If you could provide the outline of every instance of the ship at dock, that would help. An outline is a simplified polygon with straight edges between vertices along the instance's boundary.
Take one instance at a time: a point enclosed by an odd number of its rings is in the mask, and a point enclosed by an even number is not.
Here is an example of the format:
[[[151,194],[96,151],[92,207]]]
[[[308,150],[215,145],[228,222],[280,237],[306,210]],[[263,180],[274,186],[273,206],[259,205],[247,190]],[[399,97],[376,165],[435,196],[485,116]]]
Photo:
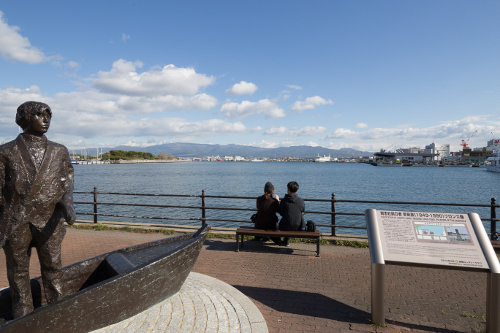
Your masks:
[[[500,173],[500,139],[494,139],[490,141],[493,148],[493,156],[488,157],[488,158],[485,163],[485,166],[487,171]],[[490,144],[490,142],[487,143]]]
[[[337,159],[332,158],[330,154],[328,156],[324,155],[321,158],[319,155],[318,153],[318,155],[315,159],[314,161],[317,162],[332,162]]]

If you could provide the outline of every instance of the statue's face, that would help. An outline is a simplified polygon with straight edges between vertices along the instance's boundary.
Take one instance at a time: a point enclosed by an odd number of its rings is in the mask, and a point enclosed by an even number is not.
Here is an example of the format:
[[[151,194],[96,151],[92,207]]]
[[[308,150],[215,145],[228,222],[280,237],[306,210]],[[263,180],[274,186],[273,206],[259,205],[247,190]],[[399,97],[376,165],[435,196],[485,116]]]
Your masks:
[[[27,123],[27,126],[24,131],[25,133],[37,135],[42,135],[48,131],[50,125],[51,117],[49,111],[45,109],[35,113],[31,115]]]

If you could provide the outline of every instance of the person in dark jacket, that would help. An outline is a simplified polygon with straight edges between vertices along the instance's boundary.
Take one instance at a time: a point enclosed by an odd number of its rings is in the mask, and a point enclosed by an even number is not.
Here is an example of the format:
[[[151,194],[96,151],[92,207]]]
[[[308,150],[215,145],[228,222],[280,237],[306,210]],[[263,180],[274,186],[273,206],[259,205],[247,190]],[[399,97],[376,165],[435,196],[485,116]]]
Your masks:
[[[303,217],[305,209],[305,204],[303,199],[298,196],[297,192],[299,188],[299,183],[292,181],[287,184],[287,193],[280,203],[279,213],[282,217],[279,226],[279,230],[289,231],[304,230],[305,225]],[[282,245],[288,246],[289,239],[286,236],[282,242]]]
[[[256,201],[257,212],[255,220],[255,228],[259,229],[272,230],[276,230],[278,226],[278,216],[276,215],[279,209],[279,197],[274,194],[274,185],[270,182],[266,182],[264,189],[264,194],[258,197]],[[281,245],[280,237],[272,237],[271,240],[277,244]]]
[[[276,214],[279,209],[279,197],[274,194],[274,185],[270,182],[266,182],[264,189],[264,194],[256,199],[257,215],[255,221],[255,228],[262,229],[271,230],[275,230],[277,226],[278,218]]]

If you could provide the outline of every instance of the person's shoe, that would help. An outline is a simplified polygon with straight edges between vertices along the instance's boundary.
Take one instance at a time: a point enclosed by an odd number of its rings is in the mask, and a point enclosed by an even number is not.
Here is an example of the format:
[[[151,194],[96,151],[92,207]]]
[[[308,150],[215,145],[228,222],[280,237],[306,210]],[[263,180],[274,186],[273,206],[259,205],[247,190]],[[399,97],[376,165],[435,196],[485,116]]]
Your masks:
[[[279,239],[272,239],[272,240],[276,245],[281,246],[282,246],[282,241]]]

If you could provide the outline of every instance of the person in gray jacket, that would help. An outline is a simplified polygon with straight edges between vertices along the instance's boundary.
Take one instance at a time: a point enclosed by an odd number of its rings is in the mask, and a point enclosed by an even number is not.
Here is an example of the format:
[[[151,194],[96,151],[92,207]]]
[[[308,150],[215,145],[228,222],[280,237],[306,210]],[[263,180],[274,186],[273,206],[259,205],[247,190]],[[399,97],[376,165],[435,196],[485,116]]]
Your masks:
[[[282,217],[279,225],[279,229],[285,231],[291,231],[304,230],[305,226],[303,217],[305,210],[305,204],[303,199],[298,196],[297,192],[299,188],[299,183],[292,181],[287,184],[287,193],[281,201],[280,204],[279,212]],[[283,245],[288,246],[289,240],[286,236],[282,242]]]

